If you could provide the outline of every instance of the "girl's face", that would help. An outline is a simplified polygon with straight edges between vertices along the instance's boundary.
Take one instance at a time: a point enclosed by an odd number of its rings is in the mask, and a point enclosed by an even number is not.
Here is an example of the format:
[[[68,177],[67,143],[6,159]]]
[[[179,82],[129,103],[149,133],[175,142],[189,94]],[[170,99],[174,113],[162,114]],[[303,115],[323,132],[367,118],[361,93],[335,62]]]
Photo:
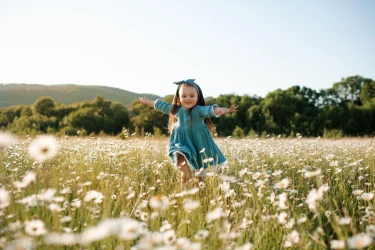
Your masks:
[[[196,104],[198,100],[198,94],[196,88],[190,85],[181,85],[179,92],[180,100],[182,106],[187,109],[193,108]]]

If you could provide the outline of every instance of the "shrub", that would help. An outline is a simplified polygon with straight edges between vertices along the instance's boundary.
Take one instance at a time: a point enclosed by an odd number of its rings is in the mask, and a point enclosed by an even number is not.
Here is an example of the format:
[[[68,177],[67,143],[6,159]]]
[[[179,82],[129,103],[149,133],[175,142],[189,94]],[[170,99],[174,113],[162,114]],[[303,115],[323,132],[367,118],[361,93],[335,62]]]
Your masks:
[[[234,130],[233,131],[232,135],[236,138],[243,138],[245,137],[245,133],[243,129],[237,126],[236,126]]]

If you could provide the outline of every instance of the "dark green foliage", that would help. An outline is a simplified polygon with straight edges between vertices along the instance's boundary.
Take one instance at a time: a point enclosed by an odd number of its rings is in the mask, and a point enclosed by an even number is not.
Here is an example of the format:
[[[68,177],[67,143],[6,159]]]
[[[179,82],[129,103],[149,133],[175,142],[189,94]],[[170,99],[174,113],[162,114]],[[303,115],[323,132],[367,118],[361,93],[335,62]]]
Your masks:
[[[141,104],[136,101],[131,103],[130,108],[132,130],[136,131],[140,131],[147,132],[154,134],[155,133],[154,128],[159,128],[158,133],[167,134],[168,132],[168,122],[169,116],[161,112],[150,108]],[[164,99],[164,101],[171,102],[171,97]]]
[[[237,126],[236,127],[233,131],[233,134],[234,138],[240,139],[245,137],[245,133],[244,133],[243,129]]]
[[[52,98],[48,97],[40,97],[33,105],[35,112],[41,115],[50,116],[53,114],[55,106],[55,104]]]
[[[218,136],[226,136],[233,135],[239,138],[247,135],[253,136],[279,135],[285,137],[300,134],[305,137],[312,137],[321,136],[335,138],[346,136],[375,136],[375,81],[359,76],[351,76],[333,84],[332,88],[316,91],[305,87],[293,86],[285,90],[278,89],[267,94],[265,98],[255,96],[221,95],[216,98],[210,97],[206,99],[206,105],[218,104],[223,107],[229,107],[234,103],[239,104],[238,111],[218,118],[212,118]],[[31,106],[22,105],[0,108],[0,129],[7,129],[18,134],[29,134],[50,133],[76,135],[79,130],[81,135],[99,134],[118,135],[127,128],[129,135],[134,134],[143,136],[147,134],[167,135],[168,115],[154,110],[135,101],[138,97],[134,95],[128,105],[129,112],[123,102],[117,102],[123,94],[122,90],[104,87],[65,85],[60,85],[60,90],[71,93],[71,104],[67,105],[57,101],[53,96],[38,96]],[[41,86],[17,85],[0,85],[0,96],[5,93],[21,92],[34,93]],[[104,95],[96,95],[89,101],[85,99],[79,102],[82,95],[77,93],[85,92],[92,93],[93,88],[97,91],[106,91],[114,99],[109,99]],[[163,98],[167,102],[172,102],[173,94]],[[155,100],[157,96],[148,96],[151,100]],[[48,90],[53,92],[53,88],[49,85]],[[0,98],[0,106],[5,100]]]
[[[27,106],[17,106],[0,109],[0,129],[6,129],[16,134],[23,135],[30,135],[47,133],[54,134],[59,134],[76,135],[78,131],[85,131],[81,134],[95,134],[104,133],[110,135],[116,135],[121,132],[122,128],[130,125],[130,119],[127,110],[123,104],[119,103],[113,103],[104,99],[103,97],[98,96],[91,102],[83,102],[80,104],[75,104],[68,106],[60,103],[56,103],[49,97],[41,97],[32,105],[33,109]]]

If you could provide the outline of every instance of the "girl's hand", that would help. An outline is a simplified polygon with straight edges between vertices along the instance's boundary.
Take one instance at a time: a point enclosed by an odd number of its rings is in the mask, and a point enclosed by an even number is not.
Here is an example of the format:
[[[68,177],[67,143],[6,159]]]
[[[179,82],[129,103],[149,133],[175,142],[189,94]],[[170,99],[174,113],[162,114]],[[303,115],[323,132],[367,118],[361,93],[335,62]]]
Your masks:
[[[138,100],[138,102],[144,104],[145,105],[149,105],[149,101],[150,102],[146,97],[140,97]]]
[[[222,111],[220,115],[224,115],[228,113],[236,112],[238,107],[239,107],[239,105],[233,104],[230,108],[225,110],[226,111]]]
[[[155,102],[154,101],[150,101],[148,98],[144,97],[140,97],[138,100],[139,103],[146,105],[150,107],[154,107]]]
[[[229,113],[237,111],[237,109],[239,106],[240,105],[233,104],[229,109],[227,113]]]

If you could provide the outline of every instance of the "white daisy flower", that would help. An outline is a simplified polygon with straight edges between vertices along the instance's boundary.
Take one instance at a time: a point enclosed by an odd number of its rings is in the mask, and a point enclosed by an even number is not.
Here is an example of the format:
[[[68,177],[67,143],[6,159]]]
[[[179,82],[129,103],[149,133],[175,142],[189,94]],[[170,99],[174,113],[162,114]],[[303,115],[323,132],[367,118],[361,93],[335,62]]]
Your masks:
[[[209,234],[209,231],[205,230],[201,230],[199,231],[194,235],[194,239],[198,240],[202,240],[207,238]]]
[[[149,203],[150,207],[156,210],[164,211],[164,210],[168,209],[169,205],[169,201],[168,197],[161,195],[157,195],[150,198]]]
[[[16,201],[18,203],[25,204],[27,208],[28,207],[34,207],[38,205],[37,195],[33,194],[33,195],[25,197],[23,199]]]
[[[375,237],[375,225],[368,225],[366,228],[366,233],[372,236],[373,237]]]
[[[279,209],[286,209],[289,207],[286,205],[287,199],[287,195],[286,193],[282,193],[282,194],[277,195],[277,197],[279,201],[278,200],[278,205]]]
[[[93,200],[96,203],[101,203],[103,198],[104,198],[103,194],[100,192],[93,190],[89,190],[91,191],[88,191],[84,199],[85,202],[88,202]]]
[[[257,180],[261,175],[261,173],[259,172],[257,172],[253,174],[252,177],[253,180]]]
[[[251,243],[247,243],[239,247],[236,247],[235,250],[249,250],[253,248],[253,244]]]
[[[117,235],[117,237],[121,240],[133,240],[137,238],[138,238],[142,231],[142,227],[140,223],[136,220],[128,218],[123,218],[119,220],[120,225],[119,232]]]
[[[8,191],[4,190],[6,189],[0,188],[0,209],[3,209],[9,206],[10,204],[10,199]]]
[[[287,241],[292,242],[290,243],[295,244],[299,243],[300,238],[299,233],[295,230],[294,230],[285,237],[287,237]]]
[[[365,201],[369,201],[373,199],[374,197],[374,193],[370,192],[368,193],[362,193],[360,197],[361,199]]]
[[[351,192],[353,193],[351,194],[356,195],[360,195],[365,191],[361,190],[358,189]]]
[[[292,218],[285,224],[285,228],[290,229],[292,229],[294,227],[295,223],[295,219],[293,218]]]
[[[42,163],[53,158],[57,154],[58,150],[58,145],[56,140],[54,136],[48,135],[42,135],[30,143],[28,150],[29,156],[36,161],[40,163]]]
[[[329,165],[329,166],[333,167],[337,167],[338,165],[338,161],[336,160],[334,160],[330,162]],[[337,174],[336,170],[335,171]]]
[[[176,241],[176,245],[178,248],[179,249],[190,249],[187,247],[189,247],[191,243],[189,239],[184,237],[180,237],[182,238],[177,238]]]
[[[107,220],[105,221],[101,221],[99,225],[91,227],[85,230],[82,234],[80,238],[80,244],[87,245],[92,243],[98,241],[102,240],[110,236],[112,232],[116,227],[117,229],[117,223],[113,220]]]
[[[161,232],[165,232],[171,229],[172,227],[172,225],[166,220],[164,221],[163,221],[162,225],[159,230]]]
[[[72,192],[70,188],[65,188],[61,190],[60,193],[61,194],[67,194]]]
[[[305,178],[308,178],[320,175],[322,171],[320,170],[322,169],[318,169],[315,171],[313,171],[309,172],[311,171],[306,171],[304,175]]]
[[[306,222],[307,221],[307,217],[304,215],[302,215],[297,221],[298,224],[301,224]]]
[[[73,233],[50,233],[44,236],[44,243],[48,245],[65,246],[69,246],[74,245],[79,243],[79,235],[77,235]]]
[[[345,247],[345,241],[341,240],[332,240],[330,243],[331,250],[332,249],[344,249]]]
[[[319,237],[324,236],[324,230],[320,227],[319,227],[314,231],[313,235],[317,238],[321,238]]]
[[[27,187],[30,183],[35,183],[36,181],[36,174],[32,172],[27,173],[24,177],[23,177],[21,182],[16,181],[16,182],[13,183],[14,186],[19,189]]]
[[[50,203],[48,206],[49,209],[53,212],[57,212],[61,211],[61,207],[57,204],[55,203]]]
[[[351,221],[351,218],[349,217],[343,217],[339,219],[338,223],[341,225],[349,225]]]
[[[60,219],[61,224],[62,223],[66,223],[71,221],[72,219],[72,217],[70,216],[65,216],[61,218]]]
[[[148,217],[148,213],[144,212],[143,211],[140,215],[140,219],[143,221],[148,221],[149,215]]]
[[[29,235],[34,236],[38,236],[43,235],[47,233],[44,222],[40,220],[33,220],[25,222],[25,232]]]
[[[311,212],[317,212],[316,203],[318,201],[322,199],[323,198],[319,195],[318,190],[316,190],[315,188],[311,190],[307,196],[305,202],[308,206],[308,207]]]
[[[281,224],[286,224],[287,220],[286,221],[288,214],[285,212],[281,212],[278,216],[278,222]]]
[[[201,182],[198,182],[198,186],[200,189],[204,189],[206,186],[206,185],[203,181],[199,181]]]
[[[4,148],[10,145],[10,144],[14,139],[14,138],[11,133],[2,131],[0,131],[0,148]]]
[[[163,240],[166,245],[170,245],[173,244],[176,240],[176,235],[174,231],[175,230],[169,230],[163,233]]]
[[[290,182],[288,178],[285,178],[283,179],[279,182],[275,184],[274,188],[279,189],[283,189],[288,187],[289,186],[289,182]]]
[[[134,198],[136,193],[133,191],[125,197],[127,198],[125,199],[129,199],[127,200]]]
[[[361,249],[366,247],[370,245],[372,242],[373,241],[370,235],[362,233],[353,236],[348,239],[348,245],[350,249]]]
[[[55,193],[56,193],[56,189],[52,188],[47,189],[46,191],[42,192],[41,193],[37,195],[38,200],[46,202],[50,202],[53,201]]]
[[[32,238],[24,237],[23,237],[10,242],[7,246],[6,244],[5,250],[9,250],[26,249],[35,249],[37,248],[37,244],[34,242]]]
[[[277,170],[273,172],[272,175],[275,176],[280,176],[282,174],[282,170]]]
[[[239,171],[239,176],[241,177],[245,174],[247,173],[248,169],[246,168],[243,169]]]
[[[200,206],[200,202],[199,201],[195,201],[190,200],[186,201],[185,201],[183,205],[184,208],[186,212],[190,213],[191,212],[196,209]]]
[[[227,214],[225,213],[221,207],[218,207],[216,208],[212,211],[208,212],[206,215],[206,220],[209,224],[212,221],[217,220],[223,217],[227,217]]]
[[[72,202],[70,204],[72,210],[76,210],[74,209],[81,207],[81,200],[77,198],[77,199],[72,200]]]

